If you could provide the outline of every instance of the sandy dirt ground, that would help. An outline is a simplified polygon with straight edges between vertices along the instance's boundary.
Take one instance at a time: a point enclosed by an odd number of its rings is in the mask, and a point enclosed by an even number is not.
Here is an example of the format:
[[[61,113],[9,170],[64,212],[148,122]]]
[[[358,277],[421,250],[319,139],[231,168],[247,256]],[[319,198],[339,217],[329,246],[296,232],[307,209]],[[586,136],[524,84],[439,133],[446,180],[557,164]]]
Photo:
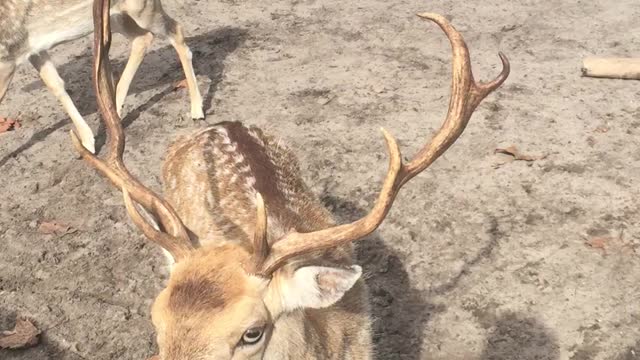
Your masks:
[[[315,0],[259,1],[255,0],[187,0],[182,4],[166,1],[166,7],[186,28],[201,89],[206,96],[207,121],[191,122],[186,90],[172,91],[173,83],[183,78],[177,57],[167,42],[157,41],[141,67],[126,103],[127,162],[137,175],[157,191],[164,149],[175,137],[223,120],[239,120],[278,135],[300,155],[305,179],[341,221],[353,220],[371,207],[387,164],[379,127],[384,126],[399,138],[405,154],[412,154],[440,124],[446,111],[450,78],[450,47],[438,27],[415,18],[415,12],[430,11],[447,15],[468,41],[477,79],[490,79],[499,72],[498,50],[506,53],[513,64],[510,79],[478,108],[463,136],[441,159],[404,189],[390,214],[375,236],[361,243],[359,261],[366,269],[377,323],[375,339],[379,359],[574,359],[640,360],[640,148],[640,82],[581,78],[580,66],[583,56],[638,56],[640,47],[640,5],[636,0],[465,1]],[[70,121],[30,66],[22,66],[0,108],[1,115],[19,118],[23,128],[0,136],[0,329],[12,328],[16,313],[28,316],[44,331],[41,344],[27,351],[0,351],[0,359],[142,359],[156,351],[148,307],[166,277],[161,251],[145,241],[128,219],[119,193],[77,157],[69,139]],[[52,54],[76,104],[104,143],[104,133],[96,115],[90,80],[90,37],[58,47]],[[79,231],[60,237],[39,233],[39,224],[52,219],[72,225]],[[128,51],[128,41],[117,35],[111,55],[120,71]],[[516,161],[493,150],[513,145],[535,161]]]

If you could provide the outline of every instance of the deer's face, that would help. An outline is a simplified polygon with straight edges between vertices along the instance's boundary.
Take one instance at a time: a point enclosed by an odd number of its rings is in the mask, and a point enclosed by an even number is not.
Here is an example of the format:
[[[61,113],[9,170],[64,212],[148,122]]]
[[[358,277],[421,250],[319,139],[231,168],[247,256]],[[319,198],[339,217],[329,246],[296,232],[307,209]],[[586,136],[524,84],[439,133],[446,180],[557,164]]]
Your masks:
[[[225,245],[217,247],[201,249],[174,266],[168,285],[157,297],[152,310],[152,319],[157,332],[161,360],[227,360],[262,359],[270,338],[274,321],[282,314],[299,308],[323,308],[334,304],[351,288],[361,275],[361,269],[356,266],[344,268],[313,266],[304,266],[296,269],[284,268],[268,279],[255,276],[247,272],[252,256],[241,247],[234,245]]]
[[[200,359],[204,360],[261,359],[272,328],[272,318],[263,300],[268,284],[266,280],[247,274],[243,266],[250,260],[249,255],[244,249],[231,244],[211,249],[204,249],[174,266],[168,285],[157,297],[152,310],[152,317],[157,333],[161,359],[166,360],[183,360]]]

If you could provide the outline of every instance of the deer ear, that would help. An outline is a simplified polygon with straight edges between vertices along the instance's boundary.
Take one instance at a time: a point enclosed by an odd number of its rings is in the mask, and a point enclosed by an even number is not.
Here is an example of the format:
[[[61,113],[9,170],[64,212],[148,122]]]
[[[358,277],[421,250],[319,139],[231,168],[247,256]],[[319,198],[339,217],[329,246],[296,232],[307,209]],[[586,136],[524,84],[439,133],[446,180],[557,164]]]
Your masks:
[[[281,297],[282,310],[286,312],[302,308],[324,308],[332,305],[341,299],[348,290],[350,290],[361,276],[362,270],[360,266],[353,266],[346,268],[314,266],[306,266],[298,269],[289,277],[279,282],[279,293]]]
[[[167,250],[163,249],[162,250],[163,252],[167,261],[167,263],[169,267],[169,269],[172,269],[176,262],[173,256]]]

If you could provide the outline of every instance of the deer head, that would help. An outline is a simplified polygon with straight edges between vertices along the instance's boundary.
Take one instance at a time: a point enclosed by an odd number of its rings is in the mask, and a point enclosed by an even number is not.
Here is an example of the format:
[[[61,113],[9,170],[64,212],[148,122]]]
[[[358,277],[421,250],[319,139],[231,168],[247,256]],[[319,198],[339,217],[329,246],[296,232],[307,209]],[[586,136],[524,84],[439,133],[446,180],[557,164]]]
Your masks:
[[[473,80],[468,49],[461,35],[441,15],[424,13],[417,16],[436,22],[449,38],[453,51],[453,76],[448,114],[440,130],[407,164],[403,163],[398,143],[386,130],[382,130],[390,158],[388,171],[376,203],[368,214],[357,221],[310,232],[300,232],[293,229],[275,241],[268,241],[267,207],[259,192],[252,205],[255,209],[254,237],[250,245],[227,242],[221,245],[199,247],[192,242],[184,225],[169,203],[151,191],[130,174],[123,161],[125,139],[116,110],[108,56],[110,44],[109,0],[95,0],[94,9],[95,38],[94,55],[94,82],[99,108],[108,133],[106,160],[101,160],[84,148],[72,131],[74,144],[86,162],[103,174],[123,193],[125,206],[133,222],[151,240],[167,251],[175,262],[166,288],[157,296],[152,309],[153,322],[157,332],[161,358],[168,359],[262,359],[277,320],[284,314],[301,309],[327,308],[339,301],[357,282],[361,274],[360,266],[319,265],[308,261],[308,255],[343,246],[367,236],[379,226],[389,211],[401,187],[426,168],[450,147],[463,132],[474,110],[484,97],[501,85],[509,75],[509,64],[505,56],[500,54],[504,69],[494,81],[479,84]],[[159,226],[151,225],[137,209],[141,206],[158,220]]]

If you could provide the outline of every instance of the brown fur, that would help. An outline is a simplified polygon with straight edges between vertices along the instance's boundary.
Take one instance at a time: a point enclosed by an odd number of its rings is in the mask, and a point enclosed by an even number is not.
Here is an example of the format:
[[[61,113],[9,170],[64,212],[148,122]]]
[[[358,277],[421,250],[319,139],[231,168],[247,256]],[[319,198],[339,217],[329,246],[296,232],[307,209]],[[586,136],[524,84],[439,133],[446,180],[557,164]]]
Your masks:
[[[272,279],[260,279],[251,275],[251,243],[256,213],[255,196],[257,190],[263,195],[268,211],[268,238],[271,243],[292,228],[302,232],[323,229],[335,223],[330,214],[302,180],[297,159],[288,148],[256,128],[247,128],[239,123],[224,122],[179,140],[170,146],[163,167],[165,197],[174,207],[188,229],[201,246],[191,257],[175,265],[169,284],[156,300],[153,316],[159,335],[158,340],[164,359],[230,359],[229,350],[241,335],[234,326],[245,321],[274,322],[271,338],[263,359],[296,359],[307,360],[350,359],[365,360],[371,357],[371,328],[366,288],[362,279],[337,303],[329,308],[300,310],[280,315],[262,314],[260,310],[266,287],[274,288],[302,264],[348,266],[353,264],[351,245],[314,254],[297,259],[275,273]],[[172,308],[172,299],[174,306],[179,306],[181,316],[190,316],[182,322]],[[186,329],[200,328],[197,337]],[[214,296],[219,299],[195,300],[203,296]],[[332,280],[327,280],[326,286],[332,285]]]
[[[218,247],[215,252],[208,252],[196,253],[189,263],[188,270],[177,268],[169,286],[168,308],[172,311],[187,314],[191,314],[203,312],[217,312],[235,298],[241,295],[247,285],[240,280],[244,270],[242,264],[248,261],[249,257],[247,253],[237,248],[229,246]],[[231,258],[237,261],[231,262],[225,260]]]

